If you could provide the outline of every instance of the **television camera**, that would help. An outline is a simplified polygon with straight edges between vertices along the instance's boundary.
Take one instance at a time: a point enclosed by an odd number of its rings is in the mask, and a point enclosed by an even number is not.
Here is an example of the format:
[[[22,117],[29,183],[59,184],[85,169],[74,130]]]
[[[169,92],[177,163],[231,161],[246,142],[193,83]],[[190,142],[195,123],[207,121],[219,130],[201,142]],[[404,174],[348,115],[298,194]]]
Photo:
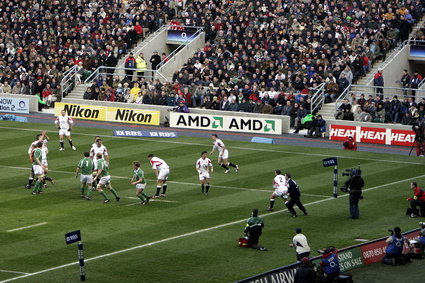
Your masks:
[[[342,173],[342,176],[347,176],[349,180],[349,178],[357,176],[361,176],[362,170],[360,168],[360,162],[358,163],[358,167],[356,168],[345,169],[345,172]],[[342,192],[350,192],[350,191],[349,187],[348,189],[345,185],[340,188]],[[361,196],[360,198],[362,199],[363,197]]]

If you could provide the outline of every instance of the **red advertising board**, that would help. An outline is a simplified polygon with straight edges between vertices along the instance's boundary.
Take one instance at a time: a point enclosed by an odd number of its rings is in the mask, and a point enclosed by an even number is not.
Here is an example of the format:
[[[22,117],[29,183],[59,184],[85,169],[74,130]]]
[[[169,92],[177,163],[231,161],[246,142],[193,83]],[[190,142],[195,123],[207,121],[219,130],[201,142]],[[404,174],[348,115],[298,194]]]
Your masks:
[[[332,124],[331,123],[329,132],[330,130],[329,136],[330,140],[338,140],[343,141],[348,137],[346,136],[351,136],[355,137],[356,135],[357,128],[356,126],[338,125],[334,125]]]
[[[362,254],[364,265],[368,265],[369,264],[381,261],[385,254],[386,249],[388,245],[387,246],[386,239],[388,238],[385,238],[381,240],[370,244],[366,244],[361,246],[360,247]],[[418,237],[418,231],[415,231],[402,235],[408,239],[413,239],[417,237]],[[404,253],[408,252],[410,248],[409,247],[407,243],[405,243],[404,248]]]
[[[370,143],[392,145],[408,146],[412,146],[414,141],[415,133],[411,130],[404,130],[384,128],[366,127],[359,126],[337,125],[331,124],[329,132],[329,139],[341,141],[345,140],[347,136],[353,136],[356,142],[361,143]]]
[[[401,145],[412,146],[413,142],[414,142],[415,134],[413,131],[399,130],[394,129],[394,130],[391,131],[391,134],[390,139],[391,145]]]
[[[358,140],[359,138],[358,142],[367,143],[387,144],[386,143],[387,129],[383,128],[362,127],[361,126]]]

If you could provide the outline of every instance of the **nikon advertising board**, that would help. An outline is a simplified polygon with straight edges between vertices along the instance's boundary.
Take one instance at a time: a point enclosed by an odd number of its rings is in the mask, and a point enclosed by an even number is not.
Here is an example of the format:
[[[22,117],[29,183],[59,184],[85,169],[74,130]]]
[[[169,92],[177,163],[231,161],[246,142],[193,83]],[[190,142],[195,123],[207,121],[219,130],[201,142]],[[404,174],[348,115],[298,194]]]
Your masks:
[[[252,133],[270,134],[281,135],[282,133],[282,121],[278,119],[252,118],[248,117],[211,115],[207,115],[183,113],[170,112],[170,127],[206,130],[213,130]]]
[[[59,116],[62,109],[66,110],[66,114],[74,118],[78,119],[82,119],[102,121],[117,122],[137,124],[158,125],[160,124],[160,112],[153,110],[146,110],[126,108],[116,107],[109,107],[90,105],[84,105],[64,103],[55,103],[55,115]]]

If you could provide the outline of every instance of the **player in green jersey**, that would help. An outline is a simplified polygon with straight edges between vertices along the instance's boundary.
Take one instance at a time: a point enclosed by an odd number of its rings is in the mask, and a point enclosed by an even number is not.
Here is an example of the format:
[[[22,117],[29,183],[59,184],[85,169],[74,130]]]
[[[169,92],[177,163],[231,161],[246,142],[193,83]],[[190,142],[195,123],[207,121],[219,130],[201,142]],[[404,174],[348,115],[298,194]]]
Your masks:
[[[147,183],[144,174],[143,170],[140,167],[140,162],[134,160],[133,165],[133,170],[134,168],[133,176],[131,180],[131,184],[136,186],[136,196],[140,198],[142,201],[142,205],[144,205],[148,203],[150,198],[148,195],[143,192],[145,188]]]
[[[36,182],[34,188],[32,192],[33,195],[41,193],[43,181],[44,181],[44,175],[45,169],[43,164],[42,163],[42,143],[38,141],[35,145],[35,149],[33,151],[32,159],[34,175],[37,177]]]
[[[110,180],[110,175],[108,171],[108,167],[109,165],[107,161],[103,158],[103,154],[101,153],[97,153],[97,172],[95,178],[96,179],[100,176],[100,180],[98,184],[96,189],[102,194],[103,190],[105,187],[113,193],[117,201],[119,201],[120,197],[118,196],[116,191],[112,187]],[[106,196],[104,203],[108,203],[110,201]]]
[[[76,171],[76,173],[75,177],[78,178],[78,176],[81,170],[80,180],[81,184],[81,197],[84,198],[90,199],[90,195],[92,190],[93,190],[92,185],[93,178],[92,174],[94,166],[93,161],[93,160],[89,158],[90,153],[88,151],[84,152],[84,158],[79,161]],[[86,186],[88,187],[87,196],[86,198],[84,191]]]

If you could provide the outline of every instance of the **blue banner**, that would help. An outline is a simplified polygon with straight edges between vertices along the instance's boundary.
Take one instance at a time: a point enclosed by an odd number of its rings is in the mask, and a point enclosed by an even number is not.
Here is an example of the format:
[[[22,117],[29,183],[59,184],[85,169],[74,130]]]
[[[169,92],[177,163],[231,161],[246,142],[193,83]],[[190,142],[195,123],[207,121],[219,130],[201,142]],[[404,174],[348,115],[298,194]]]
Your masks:
[[[333,166],[337,165],[337,158],[335,157],[330,158],[324,159],[322,160],[323,164],[324,167]]]
[[[0,112],[17,113],[29,113],[29,99],[23,98],[18,98],[0,97]]]
[[[178,134],[175,132],[170,132],[150,131],[136,131],[118,130],[114,130],[114,136],[125,137],[146,137],[165,138],[178,138]]]
[[[81,241],[81,234],[80,230],[78,230],[65,234],[65,236],[66,244],[68,245],[76,242]]]

